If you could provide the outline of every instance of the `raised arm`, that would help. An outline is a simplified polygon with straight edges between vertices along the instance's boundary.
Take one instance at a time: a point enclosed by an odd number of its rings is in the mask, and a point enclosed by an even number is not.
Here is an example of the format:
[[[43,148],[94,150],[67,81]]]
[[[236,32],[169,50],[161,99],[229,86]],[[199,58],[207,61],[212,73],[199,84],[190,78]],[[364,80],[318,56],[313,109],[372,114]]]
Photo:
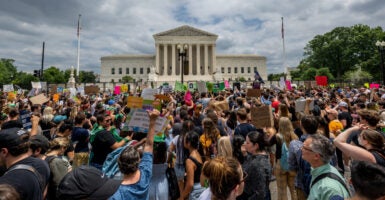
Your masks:
[[[352,132],[360,130],[360,126],[354,126],[350,128],[339,134],[337,138],[335,138],[334,143],[335,146],[348,156],[352,157],[355,160],[364,161],[368,161],[374,163],[376,163],[375,156],[374,158],[373,154],[368,151],[367,150],[357,146],[349,144],[346,141]]]
[[[155,126],[156,120],[160,114],[161,113],[157,110],[155,109],[152,111],[148,111],[149,116],[150,120],[149,130],[147,134],[147,137],[144,149],[144,152],[148,152],[152,153],[153,151],[153,147],[155,132]]]

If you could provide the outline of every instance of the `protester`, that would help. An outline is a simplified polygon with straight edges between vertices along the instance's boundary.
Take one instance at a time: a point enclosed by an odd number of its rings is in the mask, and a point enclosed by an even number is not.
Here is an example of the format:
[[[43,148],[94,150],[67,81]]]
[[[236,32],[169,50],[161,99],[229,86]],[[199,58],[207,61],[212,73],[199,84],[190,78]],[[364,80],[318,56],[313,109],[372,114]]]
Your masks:
[[[243,193],[244,186],[244,182],[247,177],[247,173],[243,171],[241,166],[235,158],[219,156],[205,163],[202,169],[202,173],[208,177],[210,187],[204,191],[199,198],[201,200],[213,199],[222,200],[234,200]]]
[[[297,195],[295,189],[294,183],[296,172],[289,169],[288,156],[288,151],[290,142],[294,140],[298,140],[298,138],[294,131],[291,121],[288,117],[280,117],[278,125],[279,129],[277,134],[273,135],[270,140],[270,143],[276,144],[276,153],[275,151],[276,159],[276,163],[274,169],[274,173],[276,177],[276,180],[278,195],[277,194],[279,200],[281,199],[286,200],[288,196],[287,193],[287,187],[289,188],[290,192],[291,199],[297,199]],[[280,108],[282,104],[281,103]]]
[[[50,174],[49,166],[43,160],[29,156],[28,149],[29,151],[29,133],[19,128],[11,128],[0,131],[0,147],[1,153],[0,160],[0,164],[8,169],[7,170],[4,175],[0,177],[0,184],[8,184],[14,187],[18,192],[23,200],[33,199],[40,200],[44,198],[44,191],[47,185]]]
[[[303,200],[307,199],[310,189],[311,174],[310,173],[310,164],[302,158],[302,153],[301,149],[303,145],[303,143],[309,135],[317,134],[318,126],[318,122],[317,118],[313,116],[307,115],[300,120],[302,132],[304,133],[298,140],[294,140],[290,142],[289,149],[289,157],[288,155],[289,163],[289,169],[297,172],[295,183],[296,191],[298,199]]]
[[[247,118],[247,113],[246,109],[242,108],[237,110],[237,119],[239,123],[236,127],[234,131],[234,135],[242,135],[245,139],[247,135],[247,134],[252,131],[256,131],[256,129],[252,124],[248,123]]]
[[[124,176],[123,180],[117,191],[114,193],[110,199],[114,200],[133,199],[144,200],[148,199],[148,195],[150,184],[152,174],[153,150],[155,131],[155,124],[156,120],[160,113],[156,110],[152,110],[154,111],[149,112],[149,116],[150,120],[149,125],[149,129],[146,140],[143,150],[143,155],[140,159],[140,154],[133,146],[128,146],[121,154],[118,160],[118,164],[120,170]]]
[[[132,139],[129,136],[125,137],[122,141],[118,142],[115,139],[109,130],[111,125],[111,116],[109,115],[99,114],[97,117],[98,128],[97,126],[94,131],[90,137],[90,143],[92,147],[90,158],[90,165],[96,167],[96,168],[101,170],[104,162],[108,154],[113,151],[113,150],[122,146]]]
[[[200,178],[203,162],[202,158],[198,151],[199,141],[199,135],[192,131],[191,131],[186,134],[184,141],[185,148],[189,151],[189,155],[185,162],[186,170],[185,185],[181,193],[180,199],[185,199],[194,200],[198,199],[201,193],[203,192],[204,188],[202,188],[200,182]]]
[[[328,138],[318,134],[314,134],[309,136],[304,142],[302,148],[302,158],[310,163],[312,168],[311,172],[312,176],[309,196],[308,197],[309,200],[322,199],[328,199],[335,195],[340,195],[345,198],[350,197],[349,191],[346,185],[344,177],[340,174],[336,168],[330,165],[330,161],[332,157],[335,153],[335,149],[333,145]]]
[[[102,200],[110,198],[117,190],[119,188],[121,181],[110,179],[103,175],[101,171],[93,167],[83,165],[75,169],[64,176],[58,187],[57,194],[57,199],[62,200],[75,200],[94,199],[98,199]]]
[[[68,172],[72,170],[72,166],[70,164],[67,160],[61,158],[70,144],[68,138],[62,137],[58,137],[53,139],[50,143],[50,147],[48,151],[47,152],[45,160],[48,164],[50,168],[51,174],[51,175],[48,188],[47,198],[48,200],[55,199],[56,199],[56,191],[59,184],[62,179]]]
[[[353,162],[351,172],[351,180],[354,188],[355,194],[351,199],[385,199],[385,192],[384,188],[385,182],[385,168],[380,166],[381,165],[374,164],[370,162],[360,161],[356,161],[358,162]]]
[[[75,118],[75,125],[73,128],[71,138],[72,141],[75,146],[74,149],[74,153],[73,166],[74,168],[79,167],[79,166],[88,164],[89,156],[89,148],[88,144],[89,140],[89,131],[83,127],[85,123],[88,123],[88,119],[86,119],[86,115],[82,113],[78,113],[78,114]]]
[[[248,153],[248,155],[245,161],[242,165],[243,170],[249,175],[245,180],[245,184],[244,191],[241,196],[237,198],[238,200],[255,199],[269,199],[270,195],[269,185],[271,176],[272,175],[270,162],[269,161],[268,155],[265,149],[265,133],[261,130],[248,133],[246,138],[246,142],[245,147]]]

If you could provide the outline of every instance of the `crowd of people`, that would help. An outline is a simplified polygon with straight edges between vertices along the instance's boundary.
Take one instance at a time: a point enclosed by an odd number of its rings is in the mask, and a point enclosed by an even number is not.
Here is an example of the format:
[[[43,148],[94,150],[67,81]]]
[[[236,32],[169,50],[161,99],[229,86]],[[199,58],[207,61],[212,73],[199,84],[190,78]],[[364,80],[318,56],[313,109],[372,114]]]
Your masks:
[[[159,100],[162,109],[148,110],[149,127],[147,132],[137,132],[127,128],[127,117],[133,109],[127,106],[128,97],[134,94],[118,95],[107,93],[71,97],[67,94],[60,95],[61,103],[51,100],[42,104],[32,104],[27,98],[7,99],[5,93],[0,98],[1,113],[0,118],[0,199],[29,199],[34,200],[51,199],[104,199],[121,200],[125,199],[186,200],[271,200],[272,196],[270,188],[274,180],[277,188],[277,200],[292,199],[385,199],[385,103],[385,88],[328,88],[322,87],[285,90],[262,88],[260,97],[250,97],[245,90],[229,89],[215,93],[192,91],[166,93],[167,98]],[[271,127],[256,127],[251,110],[262,105],[272,109]],[[159,117],[168,119],[161,134],[154,130]],[[305,101],[304,109],[297,110],[299,101]],[[351,180],[347,180],[346,174],[351,174]],[[257,113],[268,117],[270,113]]]

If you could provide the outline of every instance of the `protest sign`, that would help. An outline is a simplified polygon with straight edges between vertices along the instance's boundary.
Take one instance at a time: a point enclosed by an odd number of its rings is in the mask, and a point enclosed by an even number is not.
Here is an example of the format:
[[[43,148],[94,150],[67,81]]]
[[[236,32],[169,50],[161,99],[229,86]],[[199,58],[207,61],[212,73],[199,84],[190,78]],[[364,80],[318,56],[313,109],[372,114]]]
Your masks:
[[[295,103],[295,111],[298,112],[303,112],[305,110],[306,100],[304,99],[299,99],[301,100],[296,100]],[[310,111],[314,109],[314,100],[312,100],[309,105],[309,109]]]
[[[10,92],[14,91],[14,89],[13,84],[5,84],[7,85],[3,85],[3,91],[6,92]]]
[[[180,82],[176,81],[175,84],[175,91],[177,91],[182,92],[187,90],[187,86],[183,84]]]
[[[229,105],[227,101],[216,101],[215,103],[214,101],[214,106],[217,111],[220,110],[222,111],[229,110]]]
[[[199,81],[198,83],[197,81],[197,86],[198,92],[203,93],[203,92],[207,92],[207,90],[206,83],[203,81]]]
[[[285,81],[286,87],[288,90],[292,90],[292,88],[291,81],[289,80],[287,80]]]
[[[375,88],[377,88],[378,89],[380,85],[381,84],[371,83],[370,85],[370,89]]]
[[[156,98],[154,99],[157,99],[165,101],[171,101],[171,98],[169,96],[162,94],[157,94],[153,96]]]
[[[280,77],[279,86],[280,89],[282,90],[286,88],[286,86],[285,82],[284,77]]]
[[[327,76],[317,76],[315,77],[316,81],[316,84],[319,86],[327,86],[328,82]]]
[[[251,123],[257,128],[273,127],[274,126],[274,122],[272,109],[271,105],[264,105],[266,106],[256,107],[251,107]]]
[[[32,88],[39,89],[43,88],[42,87],[41,83],[39,82],[31,82]]]
[[[143,109],[132,109],[132,111],[127,115],[127,119],[126,121],[128,125],[129,130],[131,130],[137,132],[141,132],[148,133],[150,120],[147,111]],[[167,118],[163,117],[158,117],[155,123],[155,132],[158,133],[162,132],[166,124]]]
[[[99,93],[99,87],[95,85],[91,85],[93,86],[85,86],[84,88],[85,94],[95,94]]]
[[[77,92],[81,94],[83,97],[85,94],[84,87],[78,87],[77,90]]]
[[[143,106],[143,98],[134,96],[129,96],[127,99],[127,107],[130,108],[142,108]]]
[[[58,88],[57,85],[52,85],[50,89],[50,94],[52,94],[52,95],[57,93]]]
[[[153,100],[155,99],[154,95],[157,94],[157,89],[148,88],[144,88],[142,91],[141,96],[143,99],[148,100]]]
[[[40,94],[36,96],[30,98],[30,100],[34,106],[36,104],[41,105],[49,101],[49,100],[44,94]]]
[[[226,80],[224,81],[225,87],[226,88],[230,88],[230,84],[229,84],[228,80]]]
[[[189,82],[188,85],[188,90],[193,91],[196,89],[197,89],[197,85],[196,82]]]
[[[121,88],[121,92],[125,93],[128,92],[128,85],[126,84],[122,84],[120,90]]]
[[[114,89],[114,95],[119,95],[121,92],[121,86],[115,86]]]
[[[261,95],[261,90],[259,89],[248,89],[247,92],[246,96],[251,97],[260,97]]]

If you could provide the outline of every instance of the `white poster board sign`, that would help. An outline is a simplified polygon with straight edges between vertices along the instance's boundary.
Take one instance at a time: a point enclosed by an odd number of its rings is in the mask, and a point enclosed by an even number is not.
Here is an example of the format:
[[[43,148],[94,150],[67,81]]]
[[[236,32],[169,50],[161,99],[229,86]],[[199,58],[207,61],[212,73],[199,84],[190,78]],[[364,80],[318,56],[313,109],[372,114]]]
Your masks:
[[[141,96],[143,99],[148,100],[153,100],[155,99],[154,95],[157,94],[157,89],[148,88],[144,88],[142,91]]]
[[[132,109],[132,110],[127,117],[128,126],[129,130],[131,130],[137,132],[141,132],[148,133],[150,120],[147,111],[143,109]],[[165,126],[167,119],[164,117],[158,117],[156,121],[155,130],[156,133],[162,132],[162,131]]]
[[[39,89],[43,88],[42,87],[41,82],[31,82],[32,88]]]
[[[14,89],[13,84],[6,84],[8,85],[3,85],[3,91],[6,92],[10,92],[14,91]]]
[[[302,100],[296,100],[295,103],[295,111],[298,112],[304,112],[306,103],[306,100],[304,99]],[[310,111],[314,109],[314,101],[313,99],[309,105],[309,109]]]

